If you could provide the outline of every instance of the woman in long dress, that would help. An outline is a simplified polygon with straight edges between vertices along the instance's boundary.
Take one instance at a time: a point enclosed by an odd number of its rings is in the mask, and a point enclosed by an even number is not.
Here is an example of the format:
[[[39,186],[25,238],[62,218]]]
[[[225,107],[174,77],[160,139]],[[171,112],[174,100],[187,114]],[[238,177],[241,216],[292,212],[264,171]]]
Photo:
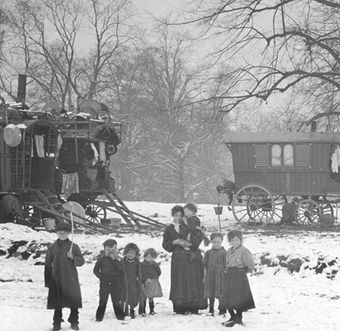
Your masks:
[[[202,232],[198,230],[190,239],[190,243],[186,240],[189,230],[187,226],[182,220],[184,213],[182,206],[174,206],[172,209],[173,222],[165,229],[163,236],[163,248],[167,251],[172,253],[171,264],[171,278],[170,299],[173,303],[173,311],[178,314],[192,313],[197,314],[199,309],[204,309],[203,290],[203,269],[202,256],[199,248],[204,236]],[[190,253],[184,248],[190,247]]]

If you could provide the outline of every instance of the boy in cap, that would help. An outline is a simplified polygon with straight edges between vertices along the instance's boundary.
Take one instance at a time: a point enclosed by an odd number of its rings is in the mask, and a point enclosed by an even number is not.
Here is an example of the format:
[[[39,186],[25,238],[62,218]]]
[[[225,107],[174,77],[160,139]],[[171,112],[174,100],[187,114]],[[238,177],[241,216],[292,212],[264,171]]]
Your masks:
[[[68,321],[71,325],[71,330],[79,330],[78,308],[82,308],[82,301],[79,281],[76,267],[84,264],[84,259],[78,246],[69,240],[68,236],[71,231],[71,227],[68,223],[62,222],[56,225],[56,231],[58,238],[47,250],[45,261],[45,285],[49,290],[48,294],[47,309],[54,309],[53,326],[53,331],[61,330],[62,314],[62,308],[70,308],[71,312]]]
[[[125,291],[124,270],[124,265],[121,258],[119,256],[117,250],[117,242],[113,239],[108,239],[103,243],[104,247],[104,255],[98,259],[93,270],[94,274],[100,279],[99,300],[99,305],[96,312],[96,321],[101,322],[104,316],[109,295],[111,295],[111,299],[113,304],[113,307],[117,320],[124,320],[125,316],[124,311],[124,295]]]

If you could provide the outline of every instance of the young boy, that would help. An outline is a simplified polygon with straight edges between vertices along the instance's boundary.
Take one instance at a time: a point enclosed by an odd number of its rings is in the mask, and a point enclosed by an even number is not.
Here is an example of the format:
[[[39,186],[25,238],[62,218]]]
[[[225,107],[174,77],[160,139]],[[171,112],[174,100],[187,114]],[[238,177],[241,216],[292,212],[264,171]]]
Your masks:
[[[62,308],[66,307],[71,309],[71,312],[68,321],[71,325],[71,330],[79,330],[78,308],[82,308],[82,302],[77,270],[76,266],[82,266],[85,262],[78,246],[70,241],[68,238],[71,228],[68,223],[59,223],[56,228],[56,231],[58,238],[47,250],[45,262],[45,287],[49,288],[47,307],[47,309],[54,309],[53,326],[53,331],[61,330],[62,314]]]
[[[96,321],[101,322],[104,316],[109,295],[111,295],[114,310],[117,320],[124,320],[124,291],[125,287],[124,274],[124,265],[121,258],[118,256],[117,247],[117,242],[113,239],[108,239],[103,243],[104,247],[104,256],[98,259],[93,270],[94,274],[100,279],[99,301],[99,305],[96,312]]]

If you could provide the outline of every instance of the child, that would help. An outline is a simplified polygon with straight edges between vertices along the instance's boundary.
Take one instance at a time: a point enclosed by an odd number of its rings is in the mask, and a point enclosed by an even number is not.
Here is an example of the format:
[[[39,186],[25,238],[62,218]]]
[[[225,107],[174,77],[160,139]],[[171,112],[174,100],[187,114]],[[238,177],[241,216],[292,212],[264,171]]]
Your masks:
[[[127,313],[133,320],[135,317],[135,307],[140,303],[141,293],[141,266],[139,260],[139,255],[140,251],[137,245],[133,243],[128,243],[124,249],[124,269],[125,273],[126,293],[126,301],[125,299]]]
[[[202,236],[205,246],[209,245],[210,241],[204,234],[205,228],[200,226],[201,224],[199,219],[196,215],[197,211],[197,206],[191,203],[189,203],[184,206],[184,212],[185,218],[184,216],[183,222],[187,228],[181,227],[180,236],[181,239],[185,239],[189,244],[189,245],[183,245],[184,249],[190,253],[190,246],[192,239],[198,236]],[[190,254],[190,261],[194,260],[194,255]]]
[[[104,256],[98,259],[93,270],[94,274],[100,279],[99,300],[99,305],[96,312],[96,321],[101,322],[104,316],[109,295],[111,295],[114,310],[117,320],[124,320],[124,289],[125,285],[124,276],[124,265],[121,259],[118,255],[117,248],[117,242],[112,239],[108,239],[103,243],[104,247]]]
[[[231,245],[226,254],[226,272],[223,285],[223,293],[221,306],[227,308],[230,315],[230,319],[222,324],[227,327],[232,327],[236,324],[242,324],[242,313],[247,310],[255,308],[254,302],[247,277],[246,272],[253,272],[254,268],[254,261],[251,252],[242,245],[242,232],[235,230],[233,230],[228,233],[228,240]]]
[[[53,331],[61,330],[62,314],[62,308],[68,307],[71,311],[68,321],[71,325],[71,330],[79,330],[78,308],[82,308],[82,303],[80,287],[76,266],[82,266],[85,262],[78,246],[69,240],[68,236],[71,231],[71,226],[67,223],[62,222],[57,225],[56,230],[58,238],[47,250],[45,262],[45,287],[49,288],[47,305],[47,309],[54,309],[53,326]]]
[[[197,231],[201,231],[200,226],[200,221],[198,217],[196,216],[197,210],[197,206],[191,203],[189,203],[184,206],[184,213],[185,217],[184,222],[187,225],[188,229],[188,233],[186,239],[186,240],[190,242],[191,238]]]
[[[215,298],[221,299],[222,293],[223,283],[225,266],[226,256],[226,250],[222,246],[223,234],[219,233],[213,233],[210,238],[212,243],[212,249],[208,250],[205,254],[203,261],[204,269],[204,298],[209,300],[209,314],[214,315],[214,306]],[[219,307],[219,315],[224,315],[226,310]]]
[[[144,260],[141,264],[142,270],[142,286],[144,291],[145,299],[141,307],[140,312],[145,317],[146,307],[146,299],[149,298],[149,304],[150,314],[153,315],[155,314],[154,309],[154,302],[153,298],[158,297],[162,297],[163,295],[161,287],[158,279],[161,274],[161,270],[158,263],[154,262],[157,257],[157,253],[154,248],[150,248],[145,251],[144,256]]]

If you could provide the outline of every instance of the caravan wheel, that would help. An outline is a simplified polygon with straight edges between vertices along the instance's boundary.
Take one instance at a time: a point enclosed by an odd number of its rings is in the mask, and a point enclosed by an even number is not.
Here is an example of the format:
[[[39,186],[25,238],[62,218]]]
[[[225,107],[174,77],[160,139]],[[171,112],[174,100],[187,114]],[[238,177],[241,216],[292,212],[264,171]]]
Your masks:
[[[259,225],[272,222],[279,222],[281,219],[280,208],[286,201],[285,197],[279,196],[273,196],[269,190],[259,185],[248,185],[239,190],[234,197],[232,207],[233,214],[236,220],[242,224],[255,225]]]
[[[94,203],[91,203],[86,205],[85,210],[86,217],[89,221],[90,222],[96,224],[101,224],[103,220],[107,219],[106,218],[106,209]]]

